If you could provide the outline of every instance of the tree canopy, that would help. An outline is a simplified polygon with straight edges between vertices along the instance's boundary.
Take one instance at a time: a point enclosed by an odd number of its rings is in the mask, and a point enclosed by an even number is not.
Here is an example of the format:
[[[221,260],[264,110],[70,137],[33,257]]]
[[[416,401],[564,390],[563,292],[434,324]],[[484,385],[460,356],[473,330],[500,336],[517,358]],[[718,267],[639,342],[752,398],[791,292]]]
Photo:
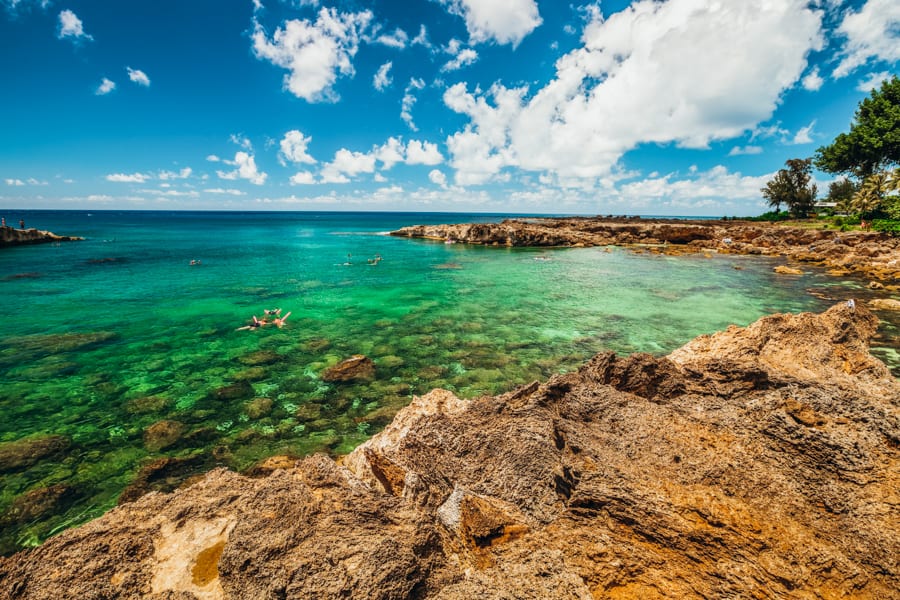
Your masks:
[[[767,199],[769,205],[779,212],[781,204],[785,204],[792,214],[799,217],[805,217],[813,208],[817,192],[817,185],[811,182],[812,159],[788,159],[786,163],[787,168],[779,170],[773,178],[761,190],[763,197]]]
[[[872,91],[870,96],[861,101],[856,111],[849,133],[840,133],[830,145],[821,147],[816,151],[815,166],[822,171],[835,174],[851,174],[863,179],[880,170],[900,164],[900,79],[896,75],[885,81],[880,88]]]

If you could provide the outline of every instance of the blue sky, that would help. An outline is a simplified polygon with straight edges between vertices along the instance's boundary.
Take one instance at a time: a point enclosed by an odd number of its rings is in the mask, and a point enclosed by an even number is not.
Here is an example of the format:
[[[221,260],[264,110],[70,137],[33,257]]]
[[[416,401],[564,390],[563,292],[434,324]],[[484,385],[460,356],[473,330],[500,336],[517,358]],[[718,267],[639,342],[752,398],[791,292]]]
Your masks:
[[[139,0],[0,0],[0,208],[124,209],[377,210],[666,215],[752,215],[766,210],[758,190],[788,158],[809,156],[848,127],[859,100],[897,70],[900,53],[900,3],[895,0],[698,0],[567,2],[535,0]],[[822,192],[831,177],[817,173]]]

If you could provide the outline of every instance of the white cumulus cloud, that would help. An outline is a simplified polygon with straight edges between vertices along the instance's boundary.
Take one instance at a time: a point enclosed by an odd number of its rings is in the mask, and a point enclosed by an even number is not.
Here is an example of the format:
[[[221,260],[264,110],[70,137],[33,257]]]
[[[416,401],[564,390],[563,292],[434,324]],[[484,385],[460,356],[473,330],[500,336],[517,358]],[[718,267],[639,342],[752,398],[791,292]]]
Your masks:
[[[105,179],[110,182],[125,183],[143,183],[151,178],[149,175],[141,173],[133,173],[131,174],[119,173],[106,175]]]
[[[837,30],[838,35],[846,36],[847,42],[841,53],[843,57],[833,73],[834,78],[843,78],[872,59],[888,62],[900,61],[900,3],[895,0],[869,0],[858,12],[848,11]]]
[[[61,39],[65,37],[71,37],[77,39],[83,39],[92,40],[92,36],[85,33],[83,28],[83,24],[73,11],[66,9],[60,12],[58,17],[59,23],[58,37]]]
[[[339,75],[350,76],[355,72],[352,61],[357,52],[361,34],[369,25],[373,17],[371,10],[355,13],[341,13],[334,9],[322,8],[315,22],[295,19],[286,22],[283,27],[276,29],[271,39],[257,21],[252,37],[254,52],[257,58],[266,60],[289,71],[284,78],[284,88],[296,96],[310,102],[335,101],[339,98],[333,87]]]
[[[130,80],[133,82],[146,87],[149,87],[151,82],[148,76],[142,71],[137,69],[133,69],[130,67],[126,67],[127,72]]]
[[[464,18],[471,41],[475,43],[493,41],[502,44],[518,45],[520,41],[542,23],[536,0],[442,0],[451,13]]]
[[[886,70],[881,72],[877,72],[871,73],[859,82],[856,88],[857,90],[868,93],[877,88],[891,76]]]
[[[390,47],[398,49],[404,49],[409,41],[408,35],[402,30],[398,28],[392,33],[377,35],[374,40],[377,43]]]
[[[104,77],[99,85],[95,91],[95,95],[105,95],[111,92],[115,89],[116,85],[113,81],[109,79]]]
[[[190,167],[186,167],[177,172],[171,171],[163,171],[159,172],[158,177],[160,180],[165,181],[177,179],[185,179],[191,176],[193,171]]]
[[[419,164],[432,166],[442,163],[444,159],[436,144],[417,140],[412,140],[407,144],[406,151],[406,164],[413,165]]]
[[[308,152],[307,148],[312,139],[298,130],[291,130],[286,133],[284,137],[280,142],[279,160],[283,166],[288,161],[295,164],[315,164],[317,161]]]
[[[816,91],[820,89],[824,82],[823,78],[819,75],[819,71],[818,67],[816,67],[802,79],[802,84],[803,88],[809,91]]]
[[[381,147],[374,149],[374,155],[376,159],[382,163],[383,169],[390,169],[396,164],[405,161],[405,149],[400,139],[391,136]]]
[[[256,185],[260,185],[264,184],[267,178],[267,174],[259,171],[255,162],[254,156],[246,152],[237,151],[233,161],[223,160],[224,163],[236,167],[233,171],[217,171],[217,175],[222,179],[231,180],[244,179]]]
[[[210,188],[202,190],[204,193],[213,194],[240,196],[246,195],[246,192],[239,190],[231,188]]]
[[[335,154],[333,161],[323,166],[322,175],[323,180],[333,183],[345,183],[349,181],[348,176],[353,176],[363,173],[374,173],[376,159],[373,153],[366,153],[356,152],[345,149],[340,149]]]
[[[605,20],[596,10],[583,33],[582,46],[558,59],[556,77],[533,95],[526,87],[511,89],[496,83],[486,92],[469,92],[464,82],[450,87],[443,96],[446,106],[470,119],[467,127],[446,139],[458,184],[478,184],[499,176],[505,167],[553,173],[563,177],[593,178],[609,174],[624,153],[643,143],[670,144],[692,148],[706,148],[711,141],[733,138],[771,117],[784,91],[794,85],[806,69],[808,52],[822,48],[821,12],[810,9],[806,0],[723,0],[712,4],[690,0],[653,1],[640,0]]]
[[[813,120],[810,124],[799,129],[791,141],[792,144],[807,144],[813,142],[812,133],[816,120]]]
[[[437,169],[433,169],[428,175],[430,181],[443,188],[447,186],[447,179],[445,174],[441,171]]]
[[[310,185],[315,183],[315,179],[312,173],[306,171],[302,171],[297,173],[290,178],[290,183],[293,185]]]
[[[414,92],[424,89],[425,85],[424,80],[417,78],[412,78],[406,88],[404,94],[401,104],[401,118],[409,127],[413,131],[419,131],[414,122],[412,114],[412,109],[417,101],[417,97]]]
[[[376,90],[382,91],[390,85],[393,81],[389,74],[393,64],[390,60],[380,66],[373,79],[373,85]]]
[[[444,51],[454,57],[440,69],[445,72],[458,70],[477,61],[478,54],[473,48],[463,48],[458,40],[452,39]]]
[[[761,154],[763,151],[762,147],[752,145],[748,145],[743,147],[737,146],[733,147],[727,156],[752,155]]]

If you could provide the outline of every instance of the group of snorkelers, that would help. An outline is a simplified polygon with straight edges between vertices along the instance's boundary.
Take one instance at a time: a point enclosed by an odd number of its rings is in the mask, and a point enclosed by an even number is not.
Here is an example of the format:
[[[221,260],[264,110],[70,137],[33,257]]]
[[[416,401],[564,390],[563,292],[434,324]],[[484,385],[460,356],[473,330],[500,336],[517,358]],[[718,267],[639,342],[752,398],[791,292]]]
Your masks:
[[[270,325],[276,325],[279,329],[283,327],[286,320],[291,314],[291,312],[287,312],[282,318],[280,308],[273,309],[265,309],[263,318],[259,319],[256,315],[252,315],[252,322],[247,325],[237,328],[238,331],[243,330],[255,330]]]
[[[367,259],[367,264],[371,266],[375,266],[384,259],[380,254],[375,254],[375,257]],[[347,253],[347,261],[343,263],[343,266],[348,266],[353,265],[352,258],[352,253]]]

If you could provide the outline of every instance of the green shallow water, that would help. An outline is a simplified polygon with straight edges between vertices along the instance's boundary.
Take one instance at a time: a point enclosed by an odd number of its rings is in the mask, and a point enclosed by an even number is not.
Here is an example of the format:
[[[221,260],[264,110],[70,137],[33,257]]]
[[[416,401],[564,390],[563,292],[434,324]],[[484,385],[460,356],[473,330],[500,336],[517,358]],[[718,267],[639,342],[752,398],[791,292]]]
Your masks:
[[[700,334],[749,323],[767,313],[821,310],[840,300],[869,295],[862,281],[835,279],[815,270],[799,277],[774,275],[770,259],[735,256],[666,257],[605,248],[553,250],[489,248],[392,238],[383,233],[408,224],[497,219],[495,217],[423,214],[116,213],[34,212],[26,215],[28,225],[86,237],[85,242],[15,248],[0,252],[2,315],[0,322],[0,456],[12,463],[0,466],[0,552],[9,553],[99,514],[113,506],[144,464],[161,457],[191,458],[196,472],[218,465],[243,470],[272,454],[346,453],[379,429],[413,396],[441,386],[465,397],[496,393],[573,368],[598,351],[666,353]],[[365,354],[377,363],[374,382],[325,384],[321,371],[354,354]],[[64,435],[66,448],[35,461],[9,459],[10,443]],[[235,331],[253,315],[276,306],[293,313],[282,330]],[[873,351],[898,372],[898,322],[885,320]],[[181,423],[179,434],[162,448],[144,432],[164,419]],[[40,509],[31,508],[55,486],[67,486]],[[374,267],[366,261],[378,253],[384,259]]]

